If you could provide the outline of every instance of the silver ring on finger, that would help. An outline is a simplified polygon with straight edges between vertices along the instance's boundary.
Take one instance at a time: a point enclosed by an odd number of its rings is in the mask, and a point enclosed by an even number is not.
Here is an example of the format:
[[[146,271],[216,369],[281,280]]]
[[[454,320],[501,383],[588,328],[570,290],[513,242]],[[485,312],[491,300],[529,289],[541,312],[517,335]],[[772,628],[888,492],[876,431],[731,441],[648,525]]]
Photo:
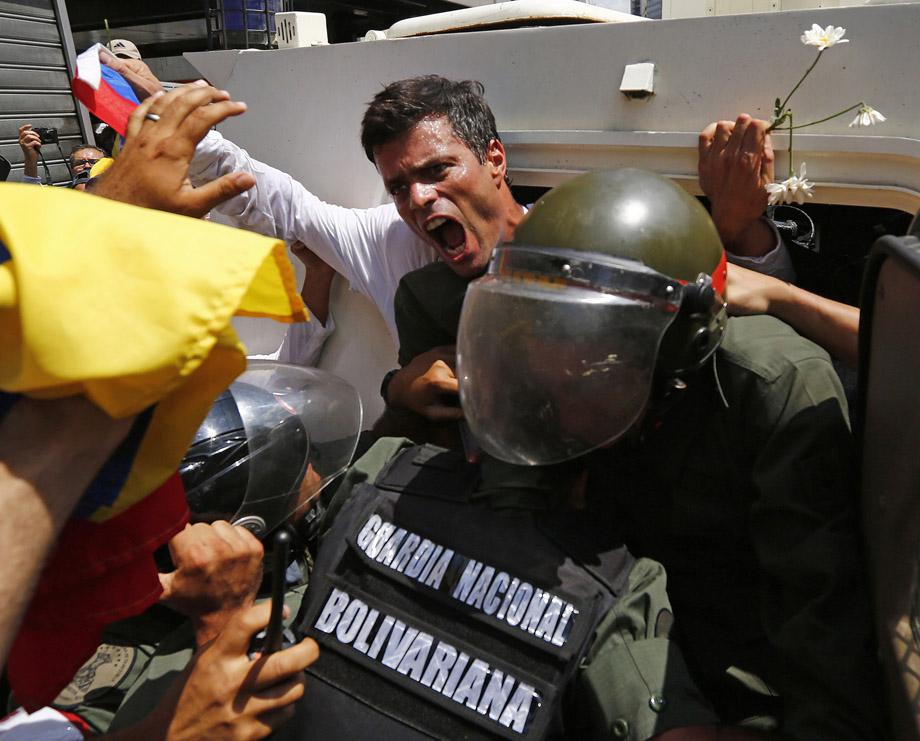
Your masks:
[[[145,119],[148,120],[153,121],[155,122],[160,120],[160,116],[157,114],[149,112],[145,114]]]

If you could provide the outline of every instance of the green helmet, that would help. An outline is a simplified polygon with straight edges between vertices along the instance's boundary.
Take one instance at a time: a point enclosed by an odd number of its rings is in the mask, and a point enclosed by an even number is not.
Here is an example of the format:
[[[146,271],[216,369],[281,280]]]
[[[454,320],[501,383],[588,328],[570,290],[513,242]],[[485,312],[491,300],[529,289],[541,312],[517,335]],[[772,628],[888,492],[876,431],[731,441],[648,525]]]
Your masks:
[[[458,372],[462,404],[468,424],[486,452],[514,464],[550,464],[566,460],[615,441],[641,417],[650,397],[654,376],[674,376],[698,367],[716,350],[727,322],[724,300],[725,258],[720,239],[707,213],[697,201],[669,180],[643,170],[588,172],[543,195],[517,228],[514,243],[496,249],[488,273],[467,288],[458,336]]]
[[[696,295],[682,305],[682,310],[663,338],[658,357],[657,373],[673,375],[699,367],[714,351],[720,342],[726,320],[724,297],[725,261],[721,240],[711,218],[698,201],[669,179],[648,171],[629,168],[620,170],[591,172],[575,178],[548,192],[537,201],[515,232],[514,245],[567,249],[635,260],[665,276],[697,286]]]

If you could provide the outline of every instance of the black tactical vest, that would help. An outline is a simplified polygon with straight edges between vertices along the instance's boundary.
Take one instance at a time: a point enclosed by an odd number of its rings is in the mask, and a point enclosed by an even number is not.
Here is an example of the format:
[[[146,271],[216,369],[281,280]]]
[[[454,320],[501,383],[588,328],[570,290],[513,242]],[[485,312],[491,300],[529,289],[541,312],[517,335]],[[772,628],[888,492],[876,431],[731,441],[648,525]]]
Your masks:
[[[307,688],[295,719],[281,729],[280,738],[409,739],[431,737],[449,739],[504,738],[531,739],[577,735],[577,713],[563,714],[564,695],[598,623],[625,588],[633,560],[616,536],[616,523],[600,522],[596,514],[508,508],[497,510],[473,496],[478,472],[457,454],[428,446],[405,449],[390,462],[374,483],[357,486],[324,539],[298,621],[301,632],[318,640],[322,657],[308,670]]]

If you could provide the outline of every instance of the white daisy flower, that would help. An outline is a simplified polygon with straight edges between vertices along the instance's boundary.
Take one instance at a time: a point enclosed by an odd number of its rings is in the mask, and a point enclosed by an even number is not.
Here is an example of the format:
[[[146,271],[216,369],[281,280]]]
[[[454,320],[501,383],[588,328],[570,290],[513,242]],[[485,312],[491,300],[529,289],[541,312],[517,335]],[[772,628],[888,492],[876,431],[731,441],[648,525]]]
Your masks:
[[[811,29],[805,31],[801,37],[802,44],[816,46],[820,51],[840,43],[849,43],[848,39],[842,38],[846,32],[845,28],[829,25],[823,29],[817,24],[813,24]]]
[[[860,107],[857,115],[849,125],[850,128],[857,127],[866,127],[871,126],[877,123],[881,123],[887,120],[885,116],[870,106],[864,105]]]
[[[798,176],[794,175],[779,183],[771,183],[766,186],[768,193],[768,204],[772,205],[793,203],[804,204],[806,198],[813,198],[814,183],[806,179],[806,164],[802,162]]]

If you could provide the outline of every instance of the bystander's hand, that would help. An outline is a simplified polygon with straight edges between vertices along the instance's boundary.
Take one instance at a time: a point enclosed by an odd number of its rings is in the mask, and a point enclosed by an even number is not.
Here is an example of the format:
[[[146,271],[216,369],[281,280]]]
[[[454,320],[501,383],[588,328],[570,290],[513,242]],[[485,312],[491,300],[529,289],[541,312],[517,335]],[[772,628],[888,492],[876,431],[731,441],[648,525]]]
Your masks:
[[[766,253],[776,245],[772,230],[760,218],[767,205],[766,185],[774,180],[774,154],[770,136],[766,133],[769,123],[742,113],[735,122],[721,121],[711,123],[700,133],[698,173],[701,189],[711,202],[711,216],[727,249],[737,254],[748,256],[758,256]]]
[[[214,206],[247,190],[255,184],[253,176],[247,173],[229,173],[199,188],[193,188],[188,180],[189,166],[197,145],[211,127],[231,116],[240,115],[247,109],[244,103],[230,101],[229,94],[200,82],[185,86],[166,94],[158,93],[151,96],[135,109],[128,121],[126,142],[116,162],[101,178],[94,190],[94,194],[135,205],[197,217],[203,216]]]
[[[129,83],[138,99],[141,101],[158,92],[164,92],[164,88],[159,79],[155,76],[146,63],[141,60],[118,58],[107,50],[103,49],[99,54],[101,62],[119,74]]]
[[[105,736],[113,741],[127,741],[137,738],[164,738],[170,741],[260,739],[266,737],[294,715],[294,703],[304,694],[305,680],[304,670],[320,656],[317,644],[309,638],[290,648],[251,661],[247,654],[253,636],[268,625],[271,608],[270,601],[246,609],[233,618],[214,641],[196,655],[185,677],[173,687],[170,693],[148,717],[136,726]]]
[[[259,540],[245,528],[232,526],[227,521],[218,521],[211,524],[200,523],[188,526],[169,542],[169,551],[176,568],[175,572],[159,575],[164,591],[160,601],[175,610],[191,618],[196,631],[196,640],[199,646],[211,640],[221,631],[232,616],[255,598],[261,582],[263,567],[263,547]]]
[[[31,177],[37,177],[37,165],[39,157],[39,151],[41,147],[41,139],[38,133],[34,131],[31,124],[24,124],[19,127],[19,145],[23,153],[24,169],[24,175]]]
[[[464,417],[459,405],[459,384],[454,371],[456,360],[456,350],[454,346],[440,346],[417,356],[394,375],[387,390],[387,402],[390,407],[408,409],[432,421],[460,420]]]

